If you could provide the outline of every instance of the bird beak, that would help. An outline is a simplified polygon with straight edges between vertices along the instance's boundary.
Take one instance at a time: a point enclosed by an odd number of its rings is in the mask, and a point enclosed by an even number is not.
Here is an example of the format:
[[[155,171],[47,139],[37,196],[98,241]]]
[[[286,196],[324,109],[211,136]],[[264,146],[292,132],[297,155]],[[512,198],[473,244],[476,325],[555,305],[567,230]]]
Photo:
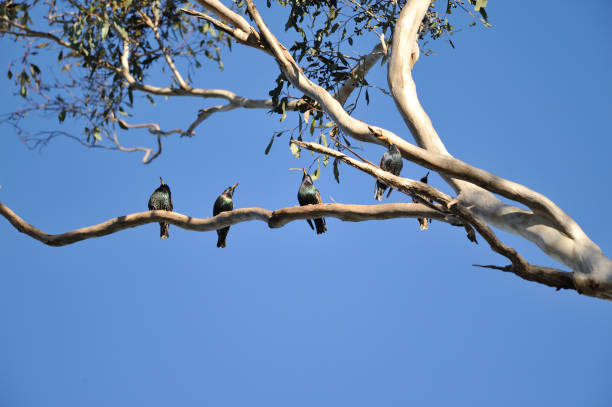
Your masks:
[[[238,185],[238,183],[235,184],[231,187],[232,191],[235,190],[235,189]]]
[[[305,168],[302,168],[304,175],[307,175],[307,172]]]
[[[163,177],[160,177],[160,181],[163,186],[164,182],[162,178]]]

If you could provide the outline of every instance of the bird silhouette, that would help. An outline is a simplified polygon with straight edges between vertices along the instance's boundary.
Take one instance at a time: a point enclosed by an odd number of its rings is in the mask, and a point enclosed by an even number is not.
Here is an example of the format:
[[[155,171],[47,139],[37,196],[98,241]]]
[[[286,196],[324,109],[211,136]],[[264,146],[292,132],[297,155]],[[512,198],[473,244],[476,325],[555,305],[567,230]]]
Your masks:
[[[401,154],[397,146],[389,141],[390,145],[389,149],[383,155],[379,163],[380,168],[397,176],[401,172],[403,165]],[[381,201],[388,185],[377,179],[375,183],[375,200]],[[387,197],[391,194],[393,188],[390,188]]]
[[[171,211],[173,210],[173,206],[170,188],[167,184],[166,185],[160,176],[160,181],[161,185],[154,191],[150,197],[148,204],[149,210],[162,210]],[[165,222],[159,222],[160,228],[160,238],[165,239],[169,237],[169,224]]]
[[[303,206],[313,204],[320,204],[322,201],[319,192],[314,185],[311,177],[304,168],[303,171],[303,177],[298,193],[298,200],[300,205]],[[321,234],[327,231],[325,220],[324,218],[314,218],[314,223],[316,227],[316,233]],[[306,219],[311,229],[315,229],[312,224],[311,219]]]
[[[216,200],[213,207],[213,216],[217,216],[219,213],[233,210],[233,195],[234,191],[238,184],[236,184],[227,188],[226,188]],[[217,248],[226,248],[226,238],[230,228],[229,226],[217,230],[218,239],[217,244]]]

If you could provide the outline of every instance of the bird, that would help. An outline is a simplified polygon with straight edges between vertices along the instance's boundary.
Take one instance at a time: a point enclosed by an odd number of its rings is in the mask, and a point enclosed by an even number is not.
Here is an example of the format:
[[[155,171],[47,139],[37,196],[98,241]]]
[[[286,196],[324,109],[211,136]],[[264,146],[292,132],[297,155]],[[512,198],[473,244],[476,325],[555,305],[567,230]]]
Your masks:
[[[216,216],[222,212],[229,211],[233,211],[233,195],[234,191],[238,184],[238,183],[227,188],[219,195],[214,204],[213,209],[213,216]],[[222,228],[217,230],[218,239],[217,244],[218,248],[226,248],[226,238],[230,228],[229,226]]]
[[[389,172],[396,176],[399,175],[402,169],[403,165],[402,157],[400,152],[396,145],[391,142],[392,141],[387,140],[390,145],[389,149],[383,154],[379,165],[382,170]],[[385,191],[388,186],[384,183],[377,179],[375,183],[375,199],[381,202]],[[392,191],[391,187],[386,197],[388,197]]]
[[[148,205],[149,210],[162,210],[171,211],[173,210],[173,206],[170,188],[167,184],[166,185],[160,176],[160,181],[161,185],[152,193],[149,200]],[[165,239],[169,237],[169,224],[165,222],[159,222],[160,228],[160,238]]]
[[[428,229],[429,225],[430,224],[432,220],[431,219],[423,218],[418,218],[418,221],[420,226],[420,230],[424,230]],[[420,182],[427,184],[428,183],[428,179],[429,171],[425,174],[425,176],[420,179]],[[416,200],[413,196],[413,202],[418,202],[418,200]],[[426,199],[427,203],[428,202],[432,203],[432,201],[428,199]],[[424,200],[425,200],[425,199],[421,197],[418,198],[420,198]]]
[[[314,185],[311,177],[304,168],[303,171],[303,177],[298,193],[298,201],[301,207],[302,206],[313,204],[320,204],[322,201],[319,192]],[[321,234],[327,231],[325,220],[324,218],[314,218],[314,223],[316,227],[316,233]],[[311,219],[306,219],[311,229],[315,229],[312,224]]]

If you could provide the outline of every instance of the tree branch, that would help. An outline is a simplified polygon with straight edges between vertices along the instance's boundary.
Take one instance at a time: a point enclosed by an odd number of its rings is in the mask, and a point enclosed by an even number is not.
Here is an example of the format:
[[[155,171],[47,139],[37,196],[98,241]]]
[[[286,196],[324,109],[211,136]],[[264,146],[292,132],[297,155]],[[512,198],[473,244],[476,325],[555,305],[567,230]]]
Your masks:
[[[411,195],[417,194],[422,195],[434,201],[441,203],[444,206],[437,209],[444,212],[454,200],[448,195],[427,184],[414,180],[394,175],[368,162],[362,162],[350,157],[343,153],[333,149],[325,147],[319,144],[310,142],[306,142],[293,139],[290,142],[311,151],[331,156],[339,159],[347,164],[364,172],[406,194]]]
[[[326,204],[301,206],[284,208],[273,211],[261,208],[242,208],[221,213],[215,217],[202,219],[173,212],[160,210],[136,213],[117,217],[95,225],[59,234],[48,234],[38,229],[25,221],[4,204],[0,203],[0,214],[6,218],[17,230],[49,246],[63,246],[87,239],[104,236],[126,229],[154,222],[164,221],[187,230],[203,232],[216,230],[220,228],[252,220],[259,220],[268,224],[270,228],[279,228],[292,221],[320,217],[333,217],[345,221],[359,222],[369,220],[381,220],[385,219],[429,217],[442,221],[447,221],[447,216],[422,204],[408,203],[399,203],[372,205]]]
[[[158,21],[153,22],[145,12],[140,9],[138,13],[143,20],[153,31],[157,42],[169,68],[173,74],[181,89],[188,91],[192,89],[186,82],[180,73],[174,62],[172,58],[168,53],[164,45],[158,30]]]
[[[350,116],[343,108],[340,103],[324,89],[310,81],[304,74],[286,49],[269,30],[255,6],[251,0],[246,0],[247,8],[260,30],[263,37],[272,49],[277,62],[288,80],[298,89],[308,96],[316,100],[345,133],[358,140],[375,143],[386,146],[388,140],[397,145],[401,152],[403,157],[432,170],[473,183],[508,198],[524,204],[536,212],[545,214],[568,236],[573,237],[577,234],[584,234],[574,221],[551,201],[544,196],[524,186],[469,165],[452,157],[433,153],[413,145],[391,132],[377,127],[371,126]],[[408,11],[415,5],[417,0],[413,0],[404,7]],[[421,7],[425,0],[420,0]]]
[[[378,42],[371,52],[361,57],[351,70],[351,75],[342,85],[335,94],[334,98],[338,100],[343,105],[353,91],[363,80],[369,71],[384,54],[382,43]]]
[[[272,51],[265,46],[260,36],[247,21],[215,0],[203,0],[198,2],[204,7],[226,21],[234,22],[234,28],[206,14],[194,10],[183,8],[178,10],[190,15],[207,21],[220,30],[230,35],[240,43],[263,51],[271,55]],[[362,56],[351,70],[351,75],[342,85],[333,96],[343,105],[353,91],[383,54],[382,45],[379,41],[370,53]],[[185,134],[190,135],[194,134],[195,128],[214,113],[232,110],[239,107],[248,108],[265,108],[270,109],[275,108],[272,99],[262,100],[253,100],[237,96],[233,98],[225,97],[230,103],[226,105],[218,105],[200,110],[198,117],[189,127]],[[301,101],[297,98],[288,102],[285,108],[288,112],[299,110]],[[248,28],[248,32],[243,31]]]
[[[311,82],[304,74],[291,56],[268,29],[251,0],[246,0],[248,11],[253,18],[266,42],[270,44],[280,68],[292,85],[316,101],[347,135],[362,141],[386,145],[388,140],[399,148],[404,158],[444,175],[473,183],[489,191],[521,203],[542,216],[533,216],[530,212],[504,205],[488,192],[472,188],[473,196],[466,196],[465,190],[458,196],[467,206],[473,201],[473,210],[495,225],[522,236],[538,245],[545,253],[567,265],[577,272],[577,287],[591,295],[612,298],[612,261],[605,256],[597,245],[593,243],[572,219],[547,197],[526,187],[465,163],[452,157],[429,151],[411,144],[389,131],[371,126],[350,116],[334,98],[324,89]],[[409,0],[402,11],[403,15],[413,15],[409,21],[421,23],[416,12],[429,4],[429,0]],[[413,65],[417,56],[411,52],[408,58],[403,58]],[[409,27],[411,33],[417,30]],[[412,50],[412,42],[408,43]]]
[[[512,265],[506,266],[482,265],[474,264],[475,267],[494,269],[512,273],[526,280],[540,283],[552,287],[557,288],[557,290],[566,289],[576,289],[573,278],[573,273],[553,268],[529,264],[526,270],[520,271],[515,270]]]
[[[437,170],[458,194],[458,199],[480,217],[492,225],[521,236],[537,244],[545,253],[567,265],[577,272],[576,278],[581,289],[586,291],[601,290],[612,290],[612,261],[606,257],[598,246],[588,238],[577,223],[547,197],[521,185],[504,179],[457,161],[442,159],[449,164],[459,164],[455,171]],[[388,67],[388,83],[397,107],[416,141],[420,146],[434,154],[444,157],[451,157],[433,126],[430,119],[419,102],[415,84],[411,74],[412,68],[418,57],[417,31],[431,1],[427,0],[409,0],[402,10],[394,30],[393,39],[393,50]],[[524,204],[534,211],[533,213],[505,204],[489,192],[497,193],[505,197]],[[475,177],[464,177],[461,172]]]
[[[196,0],[200,5],[206,9],[212,12],[223,20],[227,22],[246,33],[250,33],[254,31],[249,23],[241,16],[233,11],[217,0]],[[254,32],[253,34],[259,39],[258,33]]]
[[[198,18],[203,19],[212,24],[217,29],[226,33],[240,43],[260,50],[270,54],[270,52],[261,41],[259,37],[252,27],[247,23],[249,30],[245,31],[238,27],[234,28],[214,18],[207,14],[190,9],[180,8],[179,10],[185,13]],[[205,4],[207,2],[200,2],[201,4]]]
[[[6,16],[2,16],[0,19],[1,20],[18,29],[24,32],[22,33],[1,29],[0,33],[11,34],[17,36],[23,36],[39,38],[44,38],[49,39],[66,48],[70,48],[70,44],[62,39],[55,35],[50,33],[33,30],[24,25],[15,22],[11,20]]]
[[[183,229],[201,232],[210,231],[248,221],[257,220],[267,223],[270,228],[279,228],[293,221],[319,217],[333,217],[346,221],[358,222],[370,220],[429,217],[442,221],[448,221],[447,216],[422,204],[412,203],[397,203],[370,205],[325,204],[290,207],[272,211],[261,208],[243,208],[224,212],[212,218],[201,219],[174,212],[160,210],[135,213],[114,218],[98,224],[58,234],[48,234],[26,222],[4,204],[0,203],[0,214],[4,217],[19,231],[49,246],[64,246],[88,239],[112,234],[122,230],[160,221],[168,222]],[[574,288],[571,282],[572,273],[563,272],[559,270],[529,265],[528,269],[518,272],[513,267],[481,266],[512,272],[523,278],[558,288]]]
[[[455,199],[453,199],[425,183],[396,176],[369,163],[360,162],[342,153],[315,143],[310,143],[293,140],[291,142],[311,151],[329,155],[339,159],[350,165],[379,179],[402,192],[413,196],[416,192],[431,199],[441,202],[455,215],[464,222],[470,236],[470,225],[474,227],[487,242],[493,251],[509,259],[513,264],[502,268],[495,266],[482,266],[511,272],[524,279],[544,284],[558,289],[567,288],[576,289],[579,293],[583,293],[575,286],[573,278],[575,274],[547,267],[531,265],[521,257],[516,250],[502,243],[491,229],[481,220],[475,216]],[[601,298],[612,299],[604,295],[594,295]]]

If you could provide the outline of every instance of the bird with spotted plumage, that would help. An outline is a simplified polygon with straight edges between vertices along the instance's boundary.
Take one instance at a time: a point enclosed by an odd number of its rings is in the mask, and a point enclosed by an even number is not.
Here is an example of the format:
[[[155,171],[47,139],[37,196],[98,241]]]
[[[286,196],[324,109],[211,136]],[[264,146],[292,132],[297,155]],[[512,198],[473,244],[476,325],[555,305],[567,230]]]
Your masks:
[[[318,190],[314,185],[311,177],[304,168],[303,171],[303,177],[298,193],[298,201],[301,207],[302,206],[313,204],[320,204],[322,201]],[[316,229],[316,234],[321,234],[327,231],[324,217],[313,219]],[[315,229],[312,224],[311,219],[306,219],[311,229]]]
[[[234,191],[238,184],[236,184],[227,188],[226,188],[216,200],[213,207],[213,216],[216,216],[221,213],[227,211],[233,211],[233,195]],[[226,238],[228,234],[230,227],[228,226],[217,230],[218,239],[217,242],[217,248],[226,248]]]
[[[401,154],[396,145],[387,140],[390,145],[389,149],[383,154],[379,165],[382,170],[389,172],[396,176],[400,174],[403,166],[403,162]],[[384,193],[388,186],[387,184],[377,179],[375,183],[375,200],[382,201]],[[388,198],[393,189],[389,187],[389,191],[386,198]]]
[[[170,189],[168,185],[164,183],[163,179],[160,176],[160,181],[161,185],[153,192],[149,199],[148,206],[149,210],[160,210],[173,211],[173,204]],[[169,237],[169,224],[165,222],[159,222],[160,228],[160,238],[165,239]]]

